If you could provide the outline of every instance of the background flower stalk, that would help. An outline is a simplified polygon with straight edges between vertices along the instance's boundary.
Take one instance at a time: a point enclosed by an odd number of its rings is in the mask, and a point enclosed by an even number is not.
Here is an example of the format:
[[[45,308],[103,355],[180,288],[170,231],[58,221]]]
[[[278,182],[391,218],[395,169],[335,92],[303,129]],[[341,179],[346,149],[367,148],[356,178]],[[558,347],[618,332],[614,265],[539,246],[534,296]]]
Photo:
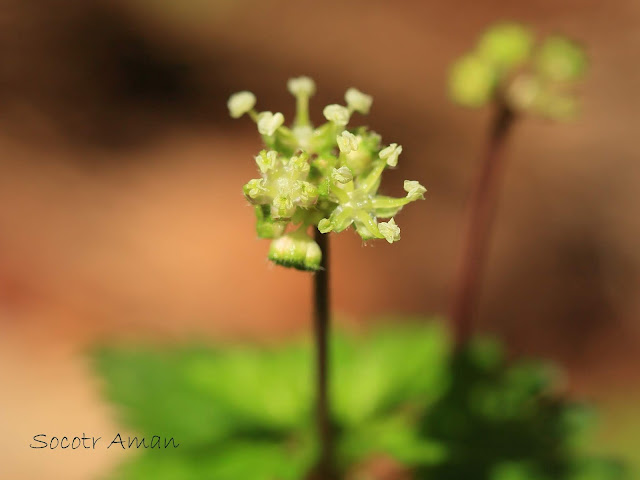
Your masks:
[[[457,348],[462,351],[473,334],[473,323],[480,290],[501,179],[505,167],[504,148],[516,119],[526,114],[535,114],[554,119],[566,119],[576,115],[578,106],[574,93],[576,82],[586,70],[586,55],[575,42],[557,35],[550,36],[538,42],[527,27],[514,23],[504,23],[492,27],[483,34],[474,49],[454,63],[449,77],[449,91],[452,99],[462,105],[473,108],[491,104],[495,110],[480,168],[474,184],[470,201],[468,223],[464,239],[463,252],[450,314]]]

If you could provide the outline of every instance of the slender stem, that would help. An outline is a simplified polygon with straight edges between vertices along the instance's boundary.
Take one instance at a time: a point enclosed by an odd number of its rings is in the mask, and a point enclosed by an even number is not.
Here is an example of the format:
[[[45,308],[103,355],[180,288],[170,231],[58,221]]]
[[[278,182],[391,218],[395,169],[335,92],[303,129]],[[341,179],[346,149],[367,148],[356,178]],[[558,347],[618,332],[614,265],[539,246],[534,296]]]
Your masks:
[[[320,479],[327,480],[333,478],[333,442],[330,416],[329,395],[329,371],[328,366],[330,322],[329,269],[329,235],[321,233],[315,228],[315,240],[321,248],[322,254],[321,269],[314,274],[314,335],[316,347],[316,396],[316,424],[320,447],[319,463],[316,468],[316,473]]]
[[[481,287],[481,280],[495,212],[495,206],[504,164],[503,148],[515,119],[514,112],[503,104],[498,104],[490,129],[488,141],[470,202],[468,223],[463,254],[452,306],[451,318],[453,325],[456,348],[459,350],[466,345],[473,332],[473,323],[477,302]]]

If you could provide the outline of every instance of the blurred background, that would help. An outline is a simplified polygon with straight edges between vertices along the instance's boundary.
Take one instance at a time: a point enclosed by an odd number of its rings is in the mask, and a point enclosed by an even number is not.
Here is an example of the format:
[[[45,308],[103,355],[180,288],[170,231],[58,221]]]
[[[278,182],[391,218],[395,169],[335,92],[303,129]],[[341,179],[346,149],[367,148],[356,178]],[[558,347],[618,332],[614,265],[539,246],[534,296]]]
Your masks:
[[[640,247],[638,113],[640,106],[640,3],[635,0],[429,1],[384,1],[128,0],[0,0],[0,228],[0,477],[9,479],[64,478],[92,479],[131,453],[106,451],[36,451],[27,447],[35,433],[109,435],[119,430],[82,355],[90,345],[106,339],[283,338],[308,330],[311,277],[267,264],[268,241],[256,239],[253,212],[241,194],[241,186],[254,175],[260,140],[251,121],[229,119],[225,101],[233,91],[249,89],[258,95],[258,109],[281,111],[291,120],[295,103],[285,89],[288,77],[309,74],[319,85],[311,116],[320,122],[323,105],[341,102],[345,90],[352,85],[375,97],[371,115],[356,119],[404,147],[400,169],[386,175],[381,191],[400,195],[404,178],[420,180],[428,188],[427,201],[411,206],[397,218],[404,236],[400,244],[366,244],[352,232],[333,238],[333,306],[345,323],[366,324],[369,317],[383,313],[446,315],[461,245],[466,201],[491,111],[465,111],[448,101],[445,88],[448,65],[471,47],[482,30],[496,20],[523,20],[542,34],[558,31],[585,43],[592,65],[580,92],[584,109],[578,121],[555,124],[532,118],[520,122],[508,146],[509,159],[480,308],[480,328],[507,341],[512,354],[551,358],[567,369],[567,385],[574,395],[595,401],[604,408],[597,442],[603,451],[633,457],[640,441]]]

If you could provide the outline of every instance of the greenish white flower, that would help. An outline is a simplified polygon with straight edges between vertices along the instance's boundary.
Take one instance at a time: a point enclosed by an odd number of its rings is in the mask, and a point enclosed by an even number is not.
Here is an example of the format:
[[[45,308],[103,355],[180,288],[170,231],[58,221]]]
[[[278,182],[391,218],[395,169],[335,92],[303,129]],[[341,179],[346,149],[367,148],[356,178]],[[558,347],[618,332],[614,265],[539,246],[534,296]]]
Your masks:
[[[336,182],[341,184],[345,184],[353,180],[353,175],[349,168],[345,166],[339,168],[332,171],[332,179]]]
[[[345,100],[349,109],[353,111],[356,111],[362,114],[368,114],[372,104],[373,98],[369,95],[363,93],[355,88],[349,88],[345,94]]]
[[[248,91],[242,91],[231,95],[227,103],[227,104],[231,117],[238,118],[252,110],[256,102],[256,98],[254,94]]]
[[[424,194],[428,190],[417,181],[404,180],[404,189],[407,193],[407,197],[412,200],[424,199]]]
[[[277,152],[273,151],[267,151],[263,150],[255,158],[257,164],[259,168],[262,173],[267,173],[268,171],[276,168],[277,156]]]
[[[283,114],[279,112],[274,114],[270,111],[259,113],[257,123],[260,134],[270,136],[274,135],[275,131],[284,123],[284,118]]]
[[[310,208],[316,203],[318,196],[318,188],[307,180],[310,169],[307,154],[289,157],[278,157],[276,152],[269,152],[263,151],[255,158],[262,174],[262,178],[249,181],[244,187],[244,193],[247,199],[254,205],[270,205],[270,216],[274,219],[290,219],[295,214],[297,207]]]
[[[395,222],[377,223],[379,218],[392,218],[408,203],[422,198],[419,185],[409,184],[410,189],[415,193],[402,199],[377,194],[380,183],[380,178],[387,164],[383,159],[377,159],[368,173],[359,176],[349,180],[345,170],[334,169],[328,183],[327,198],[337,204],[329,216],[318,223],[319,230],[323,233],[332,231],[338,233],[353,225],[358,233],[363,239],[382,238],[392,241],[399,238],[399,230]],[[386,225],[381,230],[382,223]]]
[[[381,159],[385,160],[387,164],[391,167],[397,166],[399,156],[402,152],[402,146],[397,145],[396,143],[392,143],[387,147],[380,151],[379,155]]]
[[[296,96],[303,95],[309,97],[315,94],[316,87],[314,81],[310,78],[306,76],[299,76],[301,77],[292,78],[288,80],[287,87],[290,93]]]
[[[392,243],[400,240],[400,229],[395,222],[393,218],[388,222],[380,222],[378,226],[380,232],[384,237],[388,243]]]
[[[341,134],[337,136],[336,140],[340,151],[343,153],[347,154],[358,149],[361,139],[357,136],[345,130]]]
[[[339,127],[343,127],[347,125],[349,121],[350,115],[349,111],[346,107],[335,104],[324,107],[323,114],[328,121],[332,122]]]

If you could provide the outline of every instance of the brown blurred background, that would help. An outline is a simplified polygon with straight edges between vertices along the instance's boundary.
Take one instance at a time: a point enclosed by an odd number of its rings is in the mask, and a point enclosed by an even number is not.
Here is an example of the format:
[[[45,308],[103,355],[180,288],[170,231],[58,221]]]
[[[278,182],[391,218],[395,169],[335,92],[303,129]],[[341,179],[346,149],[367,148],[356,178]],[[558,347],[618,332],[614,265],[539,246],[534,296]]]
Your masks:
[[[568,369],[568,389],[580,396],[596,400],[605,408],[599,442],[607,451],[633,454],[640,441],[640,369],[640,247],[638,115],[640,104],[640,4],[637,0],[427,1],[384,1],[107,0],[0,0],[0,381],[0,479],[94,478],[127,453],[38,451],[27,448],[33,434],[111,434],[118,429],[81,354],[91,343],[109,338],[190,338],[194,336],[276,338],[306,330],[309,316],[310,277],[272,266],[265,261],[268,242],[255,238],[252,212],[241,195],[241,186],[256,173],[252,157],[261,145],[253,123],[229,119],[225,100],[234,90],[254,90],[259,108],[293,114],[293,100],[286,91],[286,78],[304,74],[314,77],[319,89],[311,104],[319,121],[322,105],[341,101],[346,87],[355,86],[375,97],[371,115],[357,119],[404,147],[400,169],[387,175],[382,190],[397,195],[405,178],[419,180],[429,188],[428,198],[397,217],[404,235],[400,244],[373,243],[365,247],[354,233],[334,237],[333,286],[335,312],[359,324],[380,313],[439,315],[446,313],[464,226],[464,209],[490,112],[466,111],[451,104],[445,96],[446,69],[492,21],[512,19],[527,22],[542,34],[558,30],[585,43],[592,68],[581,89],[584,113],[576,122],[555,124],[532,118],[523,120],[510,140],[509,160],[481,305],[481,327],[507,340],[513,353],[550,357]]]

